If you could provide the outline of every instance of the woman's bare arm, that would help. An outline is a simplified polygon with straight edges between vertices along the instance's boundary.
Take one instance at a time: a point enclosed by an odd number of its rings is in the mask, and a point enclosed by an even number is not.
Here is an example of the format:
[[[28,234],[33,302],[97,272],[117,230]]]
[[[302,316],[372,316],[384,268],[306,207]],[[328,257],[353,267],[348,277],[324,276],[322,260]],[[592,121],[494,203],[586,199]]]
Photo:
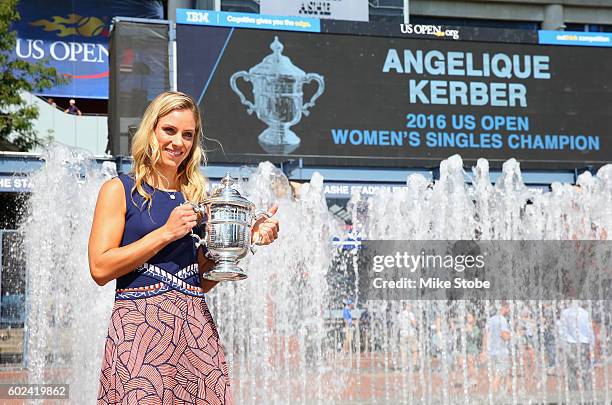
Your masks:
[[[120,247],[125,225],[126,202],[123,186],[119,178],[108,180],[101,188],[96,205],[88,249],[90,272],[93,279],[101,286],[112,280],[128,273],[144,263],[156,254],[169,243],[185,235],[195,224],[195,214],[191,208],[185,205],[178,207],[173,210],[167,223],[136,241],[128,245]]]

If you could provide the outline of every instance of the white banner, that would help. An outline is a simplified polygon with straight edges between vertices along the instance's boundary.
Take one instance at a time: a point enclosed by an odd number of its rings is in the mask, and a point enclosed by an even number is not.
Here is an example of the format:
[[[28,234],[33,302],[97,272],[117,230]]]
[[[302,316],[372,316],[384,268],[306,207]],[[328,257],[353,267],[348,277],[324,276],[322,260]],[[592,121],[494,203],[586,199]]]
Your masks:
[[[369,13],[368,0],[260,0],[260,13],[263,14],[289,16],[298,16],[325,19],[347,20],[354,21],[369,21]]]

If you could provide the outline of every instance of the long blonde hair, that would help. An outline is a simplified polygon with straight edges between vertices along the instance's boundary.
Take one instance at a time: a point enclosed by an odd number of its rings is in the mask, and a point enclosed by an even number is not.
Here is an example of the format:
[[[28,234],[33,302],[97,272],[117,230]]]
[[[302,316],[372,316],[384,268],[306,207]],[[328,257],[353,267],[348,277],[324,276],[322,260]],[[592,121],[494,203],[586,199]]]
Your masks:
[[[206,156],[201,146],[202,129],[199,110],[192,97],[180,92],[169,91],[160,94],[149,104],[145,111],[141,122],[133,138],[131,147],[133,159],[132,174],[135,180],[135,184],[132,192],[136,190],[144,198],[150,209],[152,201],[151,195],[144,189],[143,184],[147,178],[150,182],[155,177],[160,178],[165,178],[156,167],[161,158],[161,152],[154,132],[160,118],[176,110],[189,110],[194,114],[195,126],[194,142],[188,156],[179,166],[177,175],[180,190],[188,201],[198,203],[206,197],[207,179],[200,173],[200,163],[206,163]]]

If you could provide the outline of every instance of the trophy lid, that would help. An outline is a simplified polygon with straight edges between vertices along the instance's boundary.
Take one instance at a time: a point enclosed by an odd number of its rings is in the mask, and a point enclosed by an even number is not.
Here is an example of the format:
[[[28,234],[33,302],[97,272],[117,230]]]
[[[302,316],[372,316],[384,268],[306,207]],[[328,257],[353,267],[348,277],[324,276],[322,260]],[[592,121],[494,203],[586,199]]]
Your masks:
[[[255,206],[252,202],[245,198],[233,187],[234,181],[228,172],[222,179],[219,186],[218,186],[210,197],[204,200],[204,204],[227,204],[240,206],[250,210],[254,209]]]
[[[260,63],[249,70],[249,74],[270,75],[278,75],[291,76],[298,78],[305,76],[305,72],[296,66],[291,62],[290,58],[282,54],[284,48],[283,44],[279,41],[278,36],[277,35],[269,47],[272,49],[273,53],[265,57]]]

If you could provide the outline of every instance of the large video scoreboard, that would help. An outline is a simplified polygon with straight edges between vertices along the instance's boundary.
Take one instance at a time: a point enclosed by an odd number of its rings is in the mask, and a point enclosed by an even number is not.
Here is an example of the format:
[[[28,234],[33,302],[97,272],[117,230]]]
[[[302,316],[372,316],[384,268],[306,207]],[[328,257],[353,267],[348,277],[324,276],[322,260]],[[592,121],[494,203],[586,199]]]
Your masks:
[[[205,135],[220,142],[208,141],[210,161],[249,162],[265,159],[279,162],[300,157],[307,163],[325,165],[395,167],[437,166],[438,162],[458,152],[468,164],[484,156],[494,167],[514,156],[524,168],[559,169],[601,165],[612,161],[612,84],[612,53],[605,44],[606,35],[583,33],[586,46],[564,46],[564,40],[574,45],[580,39],[564,32],[551,39],[550,34],[488,29],[480,30],[431,26],[398,26],[391,29],[374,24],[342,24],[291,17],[269,17],[250,14],[184,11],[177,27],[178,88],[196,97],[202,110]],[[557,41],[558,45],[537,43]]]

